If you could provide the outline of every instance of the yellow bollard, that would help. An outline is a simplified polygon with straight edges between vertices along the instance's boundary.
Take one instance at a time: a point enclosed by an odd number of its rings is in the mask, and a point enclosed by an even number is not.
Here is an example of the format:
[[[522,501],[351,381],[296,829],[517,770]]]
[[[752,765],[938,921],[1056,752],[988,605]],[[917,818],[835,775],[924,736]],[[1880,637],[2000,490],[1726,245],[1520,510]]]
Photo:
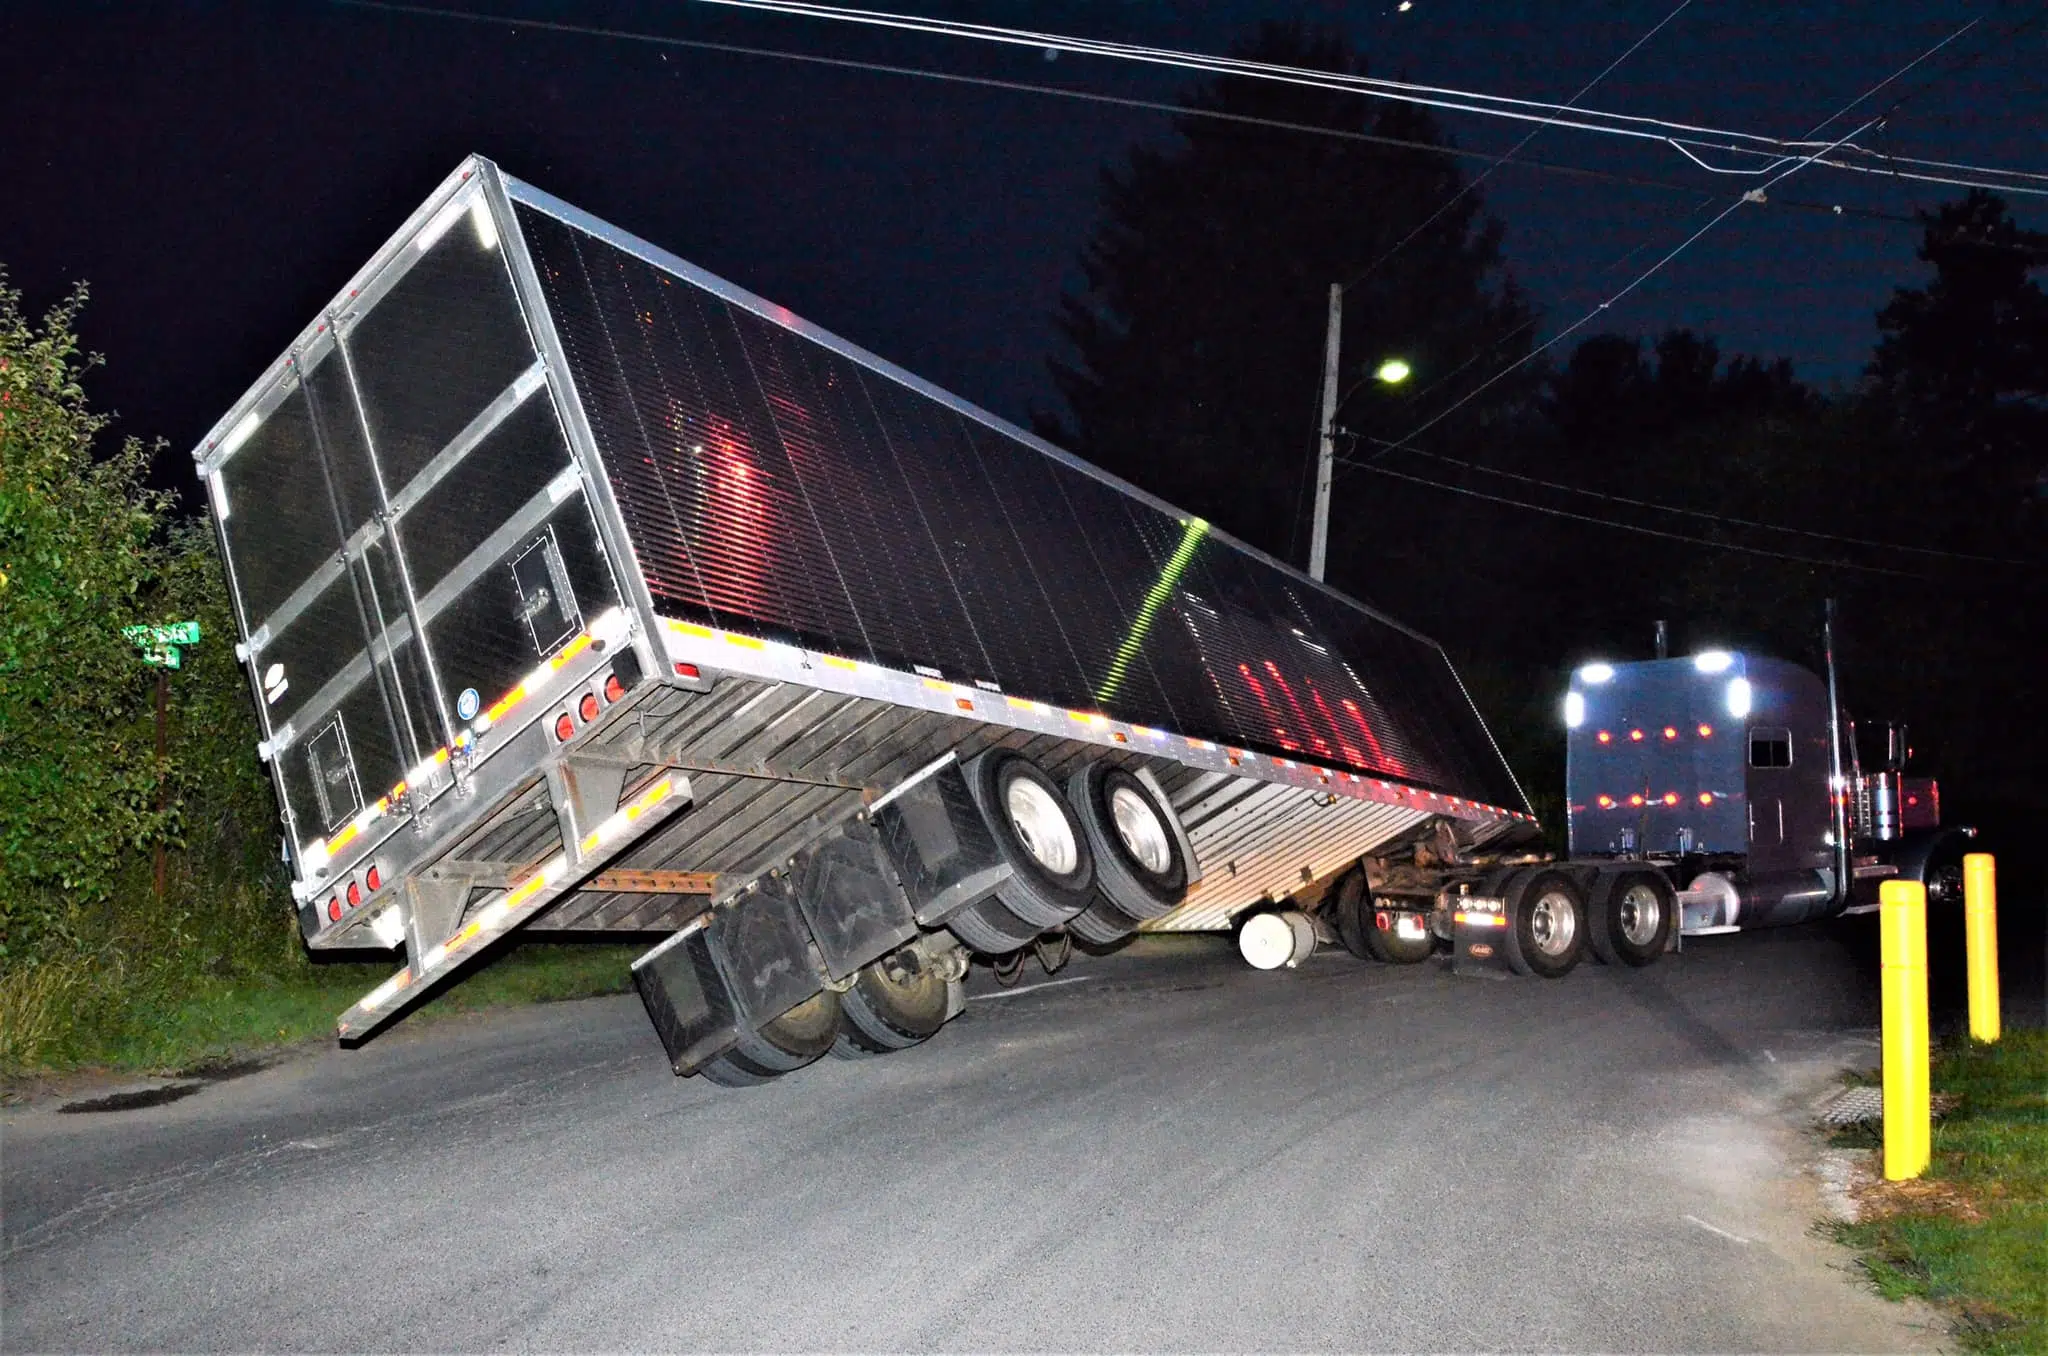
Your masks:
[[[1988,1043],[1998,1042],[2001,1035],[2001,1021],[1996,920],[1995,862],[1991,853],[1968,853],[1963,860],[1969,1019],[1972,1039]]]
[[[1919,1177],[1926,1169],[1931,1157],[1931,1101],[1924,885],[1910,881],[1884,881],[1880,887],[1883,1085],[1884,1176],[1893,1181]]]

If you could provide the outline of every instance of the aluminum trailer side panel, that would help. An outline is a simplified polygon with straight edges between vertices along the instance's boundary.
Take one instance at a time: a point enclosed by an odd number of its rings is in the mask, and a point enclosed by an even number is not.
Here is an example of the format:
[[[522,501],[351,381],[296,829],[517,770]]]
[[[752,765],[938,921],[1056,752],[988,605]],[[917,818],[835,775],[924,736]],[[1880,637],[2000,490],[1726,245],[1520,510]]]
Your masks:
[[[779,863],[936,755],[1015,746],[1060,775],[1092,757],[1148,767],[1167,786],[1207,872],[1164,927],[1225,925],[1232,912],[1298,887],[1434,815],[1461,819],[1481,838],[1528,821],[1527,805],[1440,649],[1389,620],[776,308],[471,160],[444,183],[194,452],[210,492],[311,946],[406,949],[409,964],[343,1022],[363,1031],[515,926],[670,931]]]

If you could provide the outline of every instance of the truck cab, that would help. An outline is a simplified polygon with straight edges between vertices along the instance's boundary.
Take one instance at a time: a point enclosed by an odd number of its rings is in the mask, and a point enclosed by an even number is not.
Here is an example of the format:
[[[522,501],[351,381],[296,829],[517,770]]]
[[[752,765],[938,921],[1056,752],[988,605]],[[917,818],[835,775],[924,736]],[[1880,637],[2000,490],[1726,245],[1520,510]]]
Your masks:
[[[1709,649],[1689,657],[1581,665],[1566,696],[1568,833],[1572,858],[1644,859],[1661,864],[1678,889],[1684,931],[1692,934],[1801,922],[1874,905],[1877,883],[1900,876],[1924,880],[1936,904],[1944,898],[1947,862],[1968,832],[1940,829],[1936,783],[1904,776],[1904,727],[1886,726],[1883,770],[1863,774],[1853,726],[1831,705],[1827,680],[1801,666],[1763,656]],[[1829,790],[1838,776],[1845,791],[1838,811]]]

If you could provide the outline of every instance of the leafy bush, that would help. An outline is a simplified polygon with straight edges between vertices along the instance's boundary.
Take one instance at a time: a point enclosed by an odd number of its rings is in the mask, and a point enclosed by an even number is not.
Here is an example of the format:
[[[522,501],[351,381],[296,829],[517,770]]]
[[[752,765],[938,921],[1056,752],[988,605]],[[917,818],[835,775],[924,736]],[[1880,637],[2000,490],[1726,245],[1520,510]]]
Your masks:
[[[212,536],[204,524],[174,517],[172,497],[145,484],[155,447],[131,437],[103,452],[109,418],[89,409],[82,380],[99,359],[83,353],[74,324],[87,298],[82,286],[35,323],[0,272],[0,990],[9,1059],[56,1041],[79,1003],[137,975],[301,964],[281,872],[270,865],[276,811],[253,749],[257,734],[247,690],[232,654],[233,629]],[[198,618],[205,638],[169,677],[167,759],[156,759],[155,672],[141,663],[122,626]],[[165,897],[156,896],[149,863],[159,840],[172,852]]]

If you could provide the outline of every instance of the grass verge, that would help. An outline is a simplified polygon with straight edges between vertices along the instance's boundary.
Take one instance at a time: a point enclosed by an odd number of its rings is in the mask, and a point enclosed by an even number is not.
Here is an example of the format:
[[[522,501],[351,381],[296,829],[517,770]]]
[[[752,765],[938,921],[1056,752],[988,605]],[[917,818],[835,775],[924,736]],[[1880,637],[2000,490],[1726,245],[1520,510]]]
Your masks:
[[[1839,1239],[1862,1252],[1868,1274],[1887,1297],[1920,1296],[1956,1316],[1960,1341],[1970,1350],[1991,1354],[2048,1352],[2048,1030],[2011,1031],[1994,1047],[1967,1042],[1940,1051],[1932,1068],[1934,1093],[1955,1098],[1954,1109],[1934,1126],[1932,1167],[1918,1182],[1875,1184],[1859,1195],[1861,1222],[1836,1226]]]
[[[0,1076],[15,1080],[88,1069],[141,1073],[172,1073],[311,1039],[332,1039],[337,1015],[390,975],[398,962],[382,960],[373,963],[303,964],[279,972],[221,976],[170,971],[123,973],[125,967],[43,966],[0,982]],[[412,1023],[476,1009],[620,993],[631,986],[629,965],[645,945],[596,945],[523,941],[431,998],[403,1021]]]

